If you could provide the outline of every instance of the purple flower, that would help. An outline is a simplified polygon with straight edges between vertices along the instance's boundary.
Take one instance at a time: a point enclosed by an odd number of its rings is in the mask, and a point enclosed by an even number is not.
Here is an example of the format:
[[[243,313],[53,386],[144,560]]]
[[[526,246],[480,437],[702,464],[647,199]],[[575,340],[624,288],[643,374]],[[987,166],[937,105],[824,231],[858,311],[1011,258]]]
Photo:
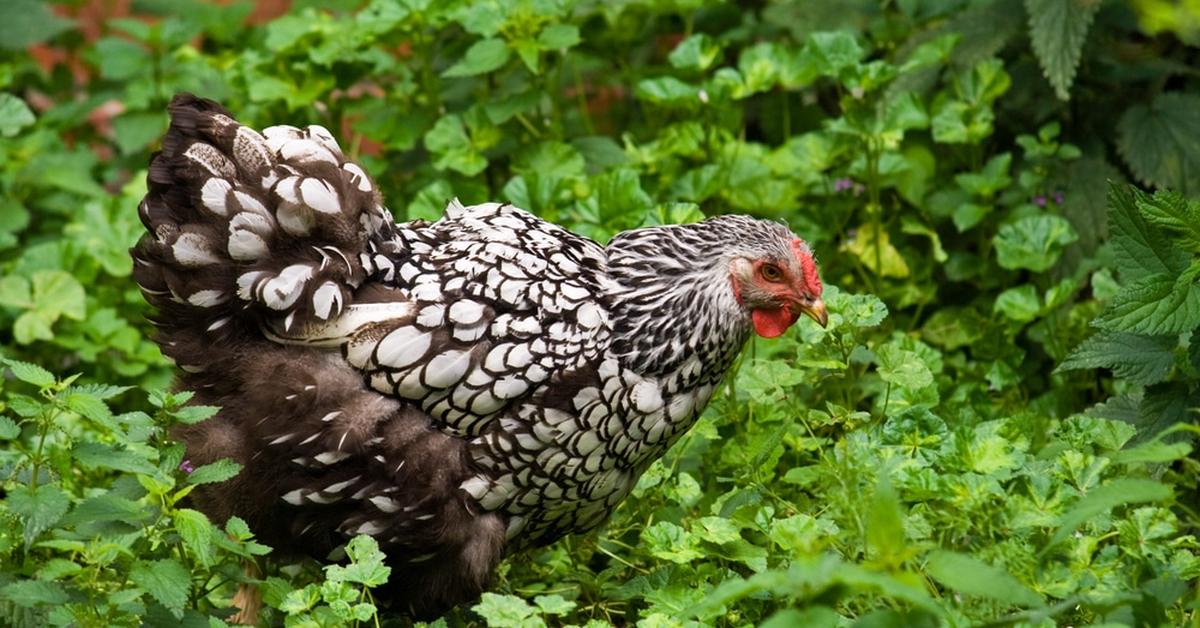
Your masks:
[[[1053,196],[1055,203],[1060,205],[1064,203],[1065,197],[1064,193],[1060,190],[1056,190],[1053,194]]]
[[[184,459],[179,465],[179,469],[189,474],[195,471],[194,467],[191,463],[189,459]]]
[[[1047,198],[1043,195],[1038,195],[1032,198],[1032,202],[1039,207],[1045,207],[1047,203]]]
[[[856,182],[849,178],[840,178],[834,181],[834,191],[838,193],[853,189]]]

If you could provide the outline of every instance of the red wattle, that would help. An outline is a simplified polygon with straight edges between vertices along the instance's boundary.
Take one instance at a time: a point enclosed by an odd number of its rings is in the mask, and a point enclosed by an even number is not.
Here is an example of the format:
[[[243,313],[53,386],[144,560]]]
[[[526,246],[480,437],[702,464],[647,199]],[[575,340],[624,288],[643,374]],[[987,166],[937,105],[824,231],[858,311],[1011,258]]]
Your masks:
[[[774,338],[783,334],[798,318],[798,314],[793,314],[787,306],[775,309],[767,309],[763,308],[752,310],[751,315],[755,331],[759,335],[765,338]]]

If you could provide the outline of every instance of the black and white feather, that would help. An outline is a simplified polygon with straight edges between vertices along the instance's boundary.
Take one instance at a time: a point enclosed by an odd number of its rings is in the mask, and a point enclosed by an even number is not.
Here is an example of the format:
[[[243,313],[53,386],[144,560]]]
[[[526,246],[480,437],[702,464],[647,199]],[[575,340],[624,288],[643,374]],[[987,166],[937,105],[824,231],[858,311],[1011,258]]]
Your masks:
[[[230,455],[246,467],[236,480],[197,492],[197,500],[213,517],[244,516],[267,543],[292,552],[335,556],[350,536],[367,533],[379,539],[393,562],[392,597],[417,616],[435,614],[480,594],[503,553],[597,527],[629,492],[642,472],[695,421],[751,332],[745,308],[729,285],[730,258],[787,253],[794,236],[782,225],[741,217],[717,217],[692,225],[642,229],[617,236],[606,248],[509,205],[449,203],[442,220],[395,225],[365,171],[347,159],[327,129],[276,126],[259,133],[240,124],[213,102],[181,94],[170,105],[172,124],[149,170],[148,192],[138,211],[148,231],[133,251],[136,281],[157,312],[162,350],[183,368],[181,386],[199,391],[195,401],[223,406],[217,418],[179,432],[197,463]]]

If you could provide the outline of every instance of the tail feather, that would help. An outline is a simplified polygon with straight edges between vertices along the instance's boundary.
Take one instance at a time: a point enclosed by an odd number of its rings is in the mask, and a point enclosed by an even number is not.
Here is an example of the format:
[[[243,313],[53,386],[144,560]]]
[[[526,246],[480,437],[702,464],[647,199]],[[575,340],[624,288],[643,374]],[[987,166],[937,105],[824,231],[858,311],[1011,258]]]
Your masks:
[[[284,327],[333,319],[351,303],[355,289],[366,279],[369,244],[394,227],[370,179],[360,167],[346,159],[332,135],[322,127],[274,126],[259,132],[240,124],[217,103],[181,93],[169,105],[171,122],[160,152],[153,156],[148,175],[148,192],[138,210],[147,232],[131,252],[135,260],[134,276],[150,303],[159,310],[158,323],[168,337],[163,347],[170,356],[171,336],[208,336],[231,333],[231,322],[258,324],[266,319],[283,322]]]

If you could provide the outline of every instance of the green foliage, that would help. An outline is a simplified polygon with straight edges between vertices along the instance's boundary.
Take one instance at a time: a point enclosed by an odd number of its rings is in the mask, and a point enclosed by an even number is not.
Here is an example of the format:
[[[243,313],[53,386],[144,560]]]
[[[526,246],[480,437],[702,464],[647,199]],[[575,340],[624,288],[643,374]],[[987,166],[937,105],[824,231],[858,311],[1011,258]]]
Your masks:
[[[1171,192],[1146,193],[1114,183],[1109,190],[1109,218],[1118,282],[1103,311],[1091,323],[1101,330],[1074,349],[1058,370],[1109,368],[1125,387],[1098,412],[1123,417],[1140,427],[1142,439],[1179,423],[1195,423],[1189,407],[1196,403],[1200,390],[1200,363],[1196,331],[1200,326],[1200,290],[1195,282],[1200,269],[1200,203]]]
[[[1195,24],[1184,9],[1158,1],[1026,0],[781,1],[738,5],[712,1],[429,0],[305,1],[265,24],[246,25],[251,3],[133,3],[155,19],[107,18],[85,31],[71,13],[24,0],[0,3],[0,49],[18,52],[35,43],[48,54],[0,56],[0,354],[8,360],[0,416],[0,623],[16,625],[222,624],[246,561],[268,553],[239,519],[213,524],[185,499],[196,486],[224,481],[240,471],[229,459],[194,468],[166,430],[209,419],[216,409],[187,405],[188,393],[164,393],[171,371],[152,343],[126,252],[142,231],[135,209],[172,92],[189,90],[221,101],[249,125],[322,123],[374,177],[398,219],[436,219],[448,199],[509,201],[601,242],[625,229],[738,211],[787,222],[819,253],[831,320],[824,330],[804,321],[782,339],[752,344],[698,425],[650,469],[604,530],[506,561],[490,594],[434,624],[691,626],[1180,625],[1195,621],[1197,468],[1187,439],[1200,398],[1198,146]],[[316,626],[401,622],[370,593],[390,575],[377,546],[364,536],[351,542],[341,565],[261,563],[265,623]],[[1107,179],[1176,189],[1151,195],[1115,183],[1106,228],[1102,210]]]
[[[228,478],[239,470],[229,460],[191,469],[181,446],[168,441],[165,432],[203,407],[184,406],[191,394],[162,394],[151,400],[158,409],[151,415],[139,411],[113,414],[109,406],[127,393],[128,387],[76,384],[76,376],[60,380],[37,365],[9,360],[6,369],[36,395],[23,394],[19,385],[6,392],[0,435],[6,442],[0,461],[7,474],[5,499],[0,510],[0,556],[7,567],[0,576],[0,616],[7,625],[133,625],[148,616],[156,623],[172,620],[207,621],[208,613],[224,606],[232,583],[245,581],[242,562],[267,553],[240,519],[232,518],[221,529],[201,513],[180,505],[197,483]]]

